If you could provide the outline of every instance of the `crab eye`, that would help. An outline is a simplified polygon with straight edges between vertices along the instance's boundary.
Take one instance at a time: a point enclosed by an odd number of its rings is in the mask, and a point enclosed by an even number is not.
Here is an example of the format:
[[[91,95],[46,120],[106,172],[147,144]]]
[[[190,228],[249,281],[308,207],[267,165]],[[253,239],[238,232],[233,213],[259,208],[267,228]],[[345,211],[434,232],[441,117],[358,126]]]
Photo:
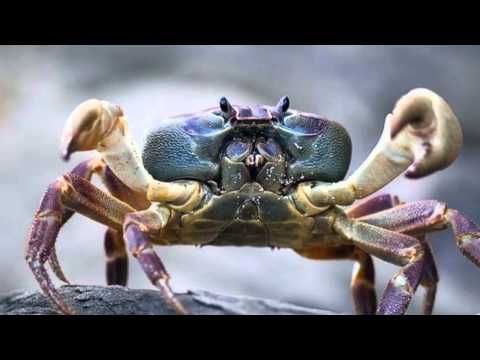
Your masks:
[[[290,105],[290,101],[288,97],[289,96],[283,96],[280,100],[276,106],[278,112],[283,113],[284,113],[289,109]]]
[[[233,108],[232,106],[226,98],[227,97],[222,97],[220,100],[219,105],[220,109],[225,117],[227,118],[231,116],[233,112]]]

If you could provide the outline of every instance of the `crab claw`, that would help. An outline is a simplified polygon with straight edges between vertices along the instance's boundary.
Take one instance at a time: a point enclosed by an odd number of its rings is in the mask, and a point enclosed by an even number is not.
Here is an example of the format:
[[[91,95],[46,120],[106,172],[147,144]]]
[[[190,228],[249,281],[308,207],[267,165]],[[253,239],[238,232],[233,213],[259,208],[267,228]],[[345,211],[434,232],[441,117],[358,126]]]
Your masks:
[[[61,140],[61,155],[65,162],[69,160],[71,154],[76,151],[86,151],[96,149],[98,144],[109,136],[120,124],[120,120],[124,113],[121,108],[108,102],[95,99],[90,99],[80,104],[73,110],[68,119]]]
[[[420,178],[447,167],[458,157],[462,144],[462,132],[459,122],[448,104],[437,94],[427,89],[418,88],[411,91],[398,100],[394,109],[386,118],[385,125],[380,139],[367,158],[358,169],[345,180],[334,183],[317,182],[313,183],[307,182],[299,184],[295,195],[296,201],[305,211],[318,213],[326,205],[350,205],[357,199],[362,199],[379,190],[403,173],[410,178]]]
[[[414,160],[404,175],[409,178],[419,178],[448,167],[458,157],[462,144],[463,137],[461,127],[454,113],[445,100],[435,93],[427,89],[418,88],[411,91],[398,100],[392,113],[387,118],[390,128],[390,134],[392,141],[407,149],[412,153]]]

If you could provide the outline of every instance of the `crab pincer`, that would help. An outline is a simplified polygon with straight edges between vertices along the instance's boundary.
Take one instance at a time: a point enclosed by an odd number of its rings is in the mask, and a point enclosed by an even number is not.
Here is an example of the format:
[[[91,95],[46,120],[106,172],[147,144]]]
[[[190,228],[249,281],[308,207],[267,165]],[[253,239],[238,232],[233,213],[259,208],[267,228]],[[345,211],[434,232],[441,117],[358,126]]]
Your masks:
[[[392,113],[387,118],[390,128],[390,135],[393,141],[399,136],[399,143],[404,146],[408,145],[408,151],[414,156],[414,160],[404,175],[410,178],[420,178],[447,167],[453,163],[459,155],[463,141],[463,135],[459,122],[447,102],[438,95],[428,89],[414,89],[399,99]]]
[[[72,153],[78,151],[82,151],[95,150],[101,141],[107,138],[116,129],[121,130],[123,112],[120,106],[112,104],[108,102],[95,99],[90,99],[77,106],[72,112],[68,119],[63,133],[61,139],[61,155],[64,160],[68,161]]]

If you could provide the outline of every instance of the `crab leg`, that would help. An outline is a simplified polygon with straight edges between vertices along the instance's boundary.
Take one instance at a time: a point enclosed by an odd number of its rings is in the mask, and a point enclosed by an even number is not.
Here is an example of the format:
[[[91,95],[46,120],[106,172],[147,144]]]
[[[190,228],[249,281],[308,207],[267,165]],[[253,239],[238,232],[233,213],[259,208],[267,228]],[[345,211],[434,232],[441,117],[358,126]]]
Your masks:
[[[130,205],[138,210],[147,209],[150,205],[150,203],[143,194],[134,191],[128,188],[111,170],[101,158],[95,157],[81,163],[71,172],[90,181],[93,174],[97,174],[112,196]],[[108,285],[126,285],[128,276],[128,260],[125,243],[123,237],[123,232],[120,230],[107,229],[104,236],[104,244],[106,255],[106,276]],[[60,279],[67,282],[56,257],[55,251],[53,250],[49,260],[51,267]],[[66,208],[63,213],[68,213],[68,218],[74,213]]]
[[[79,176],[90,182],[93,174],[97,174],[112,195],[117,198],[139,210],[147,208],[150,204],[144,196],[129,189],[117,178],[101,159],[97,157],[93,157],[78,164],[70,173]],[[123,236],[120,230],[115,231],[107,228],[104,241],[107,258],[106,270],[107,276],[107,284],[112,284],[125,285],[128,266],[128,260],[126,256],[125,245],[123,240]],[[69,283],[59,263],[56,253],[55,248],[52,248],[48,261],[56,276],[62,281]],[[75,212],[65,207],[62,211],[62,227],[70,218]],[[118,276],[112,275],[118,272]],[[113,235],[120,232],[118,236]],[[118,282],[114,281],[118,278]]]
[[[407,203],[385,211],[360,218],[360,221],[385,228],[394,229],[397,231],[406,232],[414,234],[422,234],[434,230],[443,229],[449,224],[451,225],[457,244],[463,254],[479,267],[480,265],[480,227],[473,222],[457,210],[447,208],[446,204],[433,200],[426,200]]]
[[[51,255],[54,248],[56,239],[61,227],[72,214],[71,210],[78,212],[113,229],[122,230],[122,225],[126,214],[135,211],[132,207],[111,196],[97,188],[87,180],[74,173],[69,173],[61,177],[50,185],[42,199],[28,236],[27,244],[26,259],[39,284],[43,291],[59,308],[63,313],[73,313],[72,309],[60,297],[49,277],[44,265]]]
[[[458,157],[462,143],[462,133],[459,123],[449,105],[438,95],[428,89],[414,89],[399,100],[392,113],[387,116],[383,133],[379,141],[363,164],[346,180],[334,183],[314,182],[306,182],[299,184],[296,191],[293,195],[299,205],[306,209],[312,206],[337,205],[350,205],[357,199],[364,198],[382,188],[406,170],[406,176],[412,178],[422,177],[447,167]]]
[[[380,212],[359,217],[358,220],[377,226],[399,232],[413,234],[423,234],[429,230],[445,228],[445,221],[444,216],[448,210],[445,203],[440,202],[433,200],[422,200],[420,201],[408,202]]]
[[[93,158],[82,162],[75,167],[70,173],[76,175],[85,179],[89,181],[95,171],[96,173],[103,166],[99,159]],[[66,283],[69,283],[64,273],[58,260],[56,252],[55,247],[53,247],[50,254],[48,258],[48,262],[54,273],[60,280]],[[62,210],[61,221],[61,227],[70,219],[74,212],[69,209],[65,208]]]
[[[119,285],[126,286],[128,278],[128,256],[122,230],[115,230],[110,228],[106,230],[104,237],[104,245],[106,257],[106,277],[108,285]],[[109,191],[110,194],[138,210],[142,210],[149,207],[150,203],[145,196],[128,188],[111,170],[108,166],[104,165],[98,173],[102,181]]]
[[[152,205],[150,209],[144,211],[127,214],[124,225],[124,232],[130,252],[136,257],[152,284],[158,288],[161,292],[163,297],[169,305],[173,307],[178,314],[188,314],[183,306],[174,295],[170,287],[169,282],[170,276],[167,271],[161,260],[154,250],[148,235],[158,235],[167,224],[172,212],[168,208],[156,205]]]
[[[104,243],[106,258],[106,276],[108,285],[119,285],[126,286],[128,277],[128,257],[122,231],[107,229],[104,239]]]
[[[398,197],[390,194],[381,194],[364,199],[360,200],[346,210],[346,215],[350,218],[359,218],[363,216],[372,214],[388,209],[392,208],[400,204],[400,201]]]
[[[390,217],[377,214],[384,210],[390,209],[401,204],[397,196],[386,194],[382,194],[361,200],[356,203],[346,211],[347,216],[351,218],[360,218],[364,216],[366,219],[379,217],[387,222],[382,224],[377,222],[372,224],[394,231],[400,231],[403,229],[395,226],[392,221],[387,221],[397,217],[392,213]],[[425,294],[422,305],[422,313],[426,315],[432,314],[436,294],[437,284],[439,280],[437,269],[431,248],[424,235],[415,236],[420,240],[424,247],[425,259],[424,271],[421,282],[421,286],[425,288]]]
[[[425,259],[424,269],[420,285],[425,289],[425,293],[424,298],[422,304],[422,313],[425,315],[430,315],[433,313],[433,309],[435,301],[437,289],[437,285],[439,280],[438,272],[432,250],[430,244],[426,240],[424,235],[416,236],[422,243],[424,247]]]
[[[419,240],[411,236],[395,232],[381,228],[355,220],[340,216],[336,218],[333,226],[335,231],[344,238],[365,251],[383,260],[396,265],[403,266],[400,270],[389,282],[381,300],[377,312],[379,314],[404,314],[422,277],[425,261],[424,248]]]
[[[374,314],[377,306],[377,302],[374,283],[375,279],[375,273],[372,259],[370,255],[357,247],[348,245],[343,245],[335,247],[312,247],[299,250],[296,250],[297,253],[307,258],[315,260],[330,260],[345,259],[357,261],[353,271],[351,285],[354,308],[356,314]]]

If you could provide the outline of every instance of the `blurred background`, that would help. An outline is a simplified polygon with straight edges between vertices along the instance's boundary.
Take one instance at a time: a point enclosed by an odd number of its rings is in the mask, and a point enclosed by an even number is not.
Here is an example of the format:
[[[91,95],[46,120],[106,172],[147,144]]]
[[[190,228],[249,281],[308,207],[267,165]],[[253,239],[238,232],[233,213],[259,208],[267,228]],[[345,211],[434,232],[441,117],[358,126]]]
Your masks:
[[[480,81],[480,46],[123,46],[1,46],[0,51],[0,199],[2,205],[0,212],[0,293],[38,288],[24,261],[25,238],[42,195],[49,183],[87,157],[89,153],[75,154],[69,163],[61,162],[59,155],[59,140],[67,115],[82,101],[94,97],[121,104],[126,111],[132,131],[139,144],[150,128],[163,117],[200,110],[217,105],[219,98],[226,95],[233,104],[275,104],[282,95],[289,95],[293,108],[322,115],[342,123],[350,133],[353,141],[353,156],[349,174],[364,160],[379,138],[386,115],[400,96],[414,87],[428,87],[447,99],[461,121],[464,131],[464,148],[458,160],[447,170],[421,180],[398,179],[383,191],[397,194],[405,201],[436,198],[445,201],[480,223],[480,161],[480,129],[478,125]],[[288,250],[273,251],[269,249],[168,247],[157,249],[171,274],[173,290],[203,289],[228,294],[262,297],[349,313],[351,308],[349,283],[353,263],[346,261],[314,261],[305,259]],[[430,236],[439,269],[440,280],[435,314],[467,314],[480,312],[480,271],[456,249],[451,231],[447,231]],[[104,284],[103,226],[76,215],[61,231],[58,241],[58,254],[67,276],[76,284]],[[377,289],[380,295],[397,268],[376,259]],[[152,288],[139,266],[131,256],[129,285],[134,288]],[[423,292],[420,288],[408,313],[418,313]]]

